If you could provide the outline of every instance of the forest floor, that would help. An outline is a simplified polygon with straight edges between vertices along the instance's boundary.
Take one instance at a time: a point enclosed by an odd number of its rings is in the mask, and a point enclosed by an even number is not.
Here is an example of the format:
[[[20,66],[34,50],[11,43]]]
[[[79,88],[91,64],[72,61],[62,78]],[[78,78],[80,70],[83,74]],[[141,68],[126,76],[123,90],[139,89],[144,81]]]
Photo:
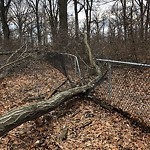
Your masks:
[[[109,111],[104,109],[87,98],[82,98],[76,97],[70,102],[62,105],[58,108],[33,121],[30,121],[23,124],[9,132],[8,134],[0,138],[0,150],[47,150],[114,150],[149,150],[150,144],[150,134],[148,133],[142,132],[140,128],[132,126],[129,120],[117,113],[113,113]],[[29,105],[41,100],[39,96],[43,96],[45,100],[50,97],[53,90],[66,80],[64,76],[58,71],[47,64],[43,64],[39,62],[38,65],[35,61],[34,67],[31,72],[31,68],[30,64],[24,71],[19,70],[20,73],[14,75],[6,78],[0,81],[0,116],[5,112],[23,105]],[[64,86],[59,90],[64,90],[69,86],[69,82]],[[38,97],[36,100],[34,97]]]

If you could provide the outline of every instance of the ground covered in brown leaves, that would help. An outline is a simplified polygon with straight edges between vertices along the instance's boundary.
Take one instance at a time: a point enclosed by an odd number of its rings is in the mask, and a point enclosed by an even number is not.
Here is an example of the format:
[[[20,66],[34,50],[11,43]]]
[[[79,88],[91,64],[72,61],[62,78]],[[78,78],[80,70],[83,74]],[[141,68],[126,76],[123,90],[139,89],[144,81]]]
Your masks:
[[[61,106],[55,110],[45,115],[34,121],[31,121],[23,124],[11,131],[5,136],[0,138],[0,150],[25,150],[38,149],[45,150],[43,149],[52,150],[109,150],[148,150],[150,146],[150,134],[141,132],[139,128],[132,126],[128,120],[124,118],[120,115],[116,113],[112,113],[102,108],[98,105],[92,102],[85,98],[79,98],[77,97],[70,102],[65,104]],[[36,64],[34,69],[30,72],[30,65],[23,73],[8,77],[2,80],[0,84],[0,114],[22,105],[28,105],[42,99],[34,99],[34,97],[38,97],[42,95],[44,100],[51,96],[51,92],[60,84],[65,81],[65,77],[55,69],[46,64],[41,64],[40,67]],[[66,85],[59,90],[65,90],[68,85]]]

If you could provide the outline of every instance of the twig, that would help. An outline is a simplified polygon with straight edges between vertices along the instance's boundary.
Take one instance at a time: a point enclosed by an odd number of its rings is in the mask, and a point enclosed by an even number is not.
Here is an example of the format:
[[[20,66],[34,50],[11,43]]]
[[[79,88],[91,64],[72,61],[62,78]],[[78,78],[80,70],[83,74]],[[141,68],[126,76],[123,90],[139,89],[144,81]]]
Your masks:
[[[92,121],[88,121],[84,123],[80,126],[80,129],[85,128],[85,127],[90,125],[91,123],[92,125]]]
[[[39,101],[40,100],[44,100],[45,96],[42,96],[48,92],[44,93],[43,93],[38,96],[34,97],[30,97],[23,100],[23,101],[30,102],[34,101],[35,100]],[[64,82],[63,82],[59,85],[53,90],[49,93],[47,98],[53,97],[51,96],[53,95],[57,92],[60,87],[64,85],[67,81],[66,79]]]
[[[14,64],[27,58],[33,56],[30,54],[26,56],[11,62],[4,65],[0,67],[0,71],[1,70],[9,66]]]
[[[27,43],[25,49],[20,55],[20,56],[24,56],[22,55],[27,52],[28,46],[27,48]]]
[[[31,102],[35,100],[40,101],[40,100],[44,100],[45,97],[43,96],[39,96],[35,97],[30,97],[23,100],[23,101],[27,102]]]
[[[57,94],[58,89],[66,83],[68,79],[66,80],[59,85],[53,90],[51,92],[48,96],[48,99],[54,95],[56,92]]]
[[[9,57],[6,62],[6,64],[9,63],[10,59],[22,49],[26,44],[25,44],[22,46],[9,56]]]

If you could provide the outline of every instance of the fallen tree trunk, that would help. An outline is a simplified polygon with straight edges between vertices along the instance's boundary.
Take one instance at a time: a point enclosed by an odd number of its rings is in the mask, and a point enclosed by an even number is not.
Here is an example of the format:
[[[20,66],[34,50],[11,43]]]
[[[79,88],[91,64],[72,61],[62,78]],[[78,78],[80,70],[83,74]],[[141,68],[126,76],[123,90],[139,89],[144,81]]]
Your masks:
[[[93,58],[90,47],[89,46],[87,41],[87,37],[85,34],[85,38],[84,40],[87,51],[88,51],[90,63],[93,68],[94,68],[97,75],[94,79],[87,84],[82,86],[73,88],[59,93],[55,96],[45,101],[42,101],[32,105],[28,106],[24,106],[10,111],[0,116],[0,136],[4,135],[5,134],[16,127],[28,121],[33,120],[53,110],[61,104],[75,96],[82,94],[84,94],[90,92],[99,82],[103,80],[104,74],[102,78],[102,74],[100,69],[96,64]]]
[[[68,91],[64,91],[49,99],[48,100],[39,102],[30,106],[24,106],[10,111],[1,116],[0,117],[0,136],[4,135],[5,134],[16,127],[28,121],[33,120],[51,111],[57,107],[61,104],[75,96],[82,94],[84,94],[88,92],[94,88],[96,84],[102,81],[103,77],[100,76],[102,75],[98,75],[97,77],[86,85],[81,86],[70,89]]]

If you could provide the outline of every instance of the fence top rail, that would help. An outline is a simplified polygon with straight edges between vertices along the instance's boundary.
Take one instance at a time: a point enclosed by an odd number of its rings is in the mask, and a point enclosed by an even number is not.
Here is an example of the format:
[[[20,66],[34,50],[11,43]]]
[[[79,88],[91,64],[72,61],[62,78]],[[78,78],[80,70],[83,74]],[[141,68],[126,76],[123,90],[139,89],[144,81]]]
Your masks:
[[[124,64],[137,66],[150,67],[150,64],[146,64],[138,63],[131,62],[119,61],[106,59],[95,59],[98,61],[106,62],[113,63]]]

